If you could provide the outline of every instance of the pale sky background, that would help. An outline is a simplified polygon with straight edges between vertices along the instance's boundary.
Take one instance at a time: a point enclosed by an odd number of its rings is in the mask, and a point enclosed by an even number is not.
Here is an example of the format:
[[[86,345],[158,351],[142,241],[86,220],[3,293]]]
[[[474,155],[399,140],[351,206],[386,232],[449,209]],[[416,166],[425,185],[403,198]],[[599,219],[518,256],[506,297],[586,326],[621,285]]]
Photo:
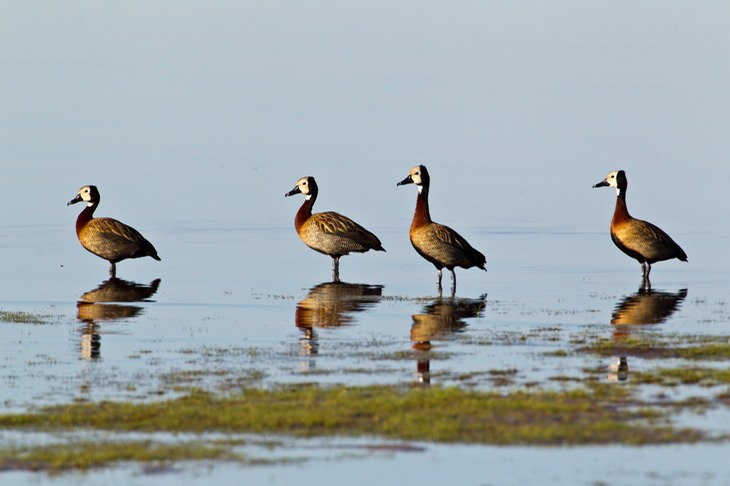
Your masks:
[[[427,164],[432,175],[432,209],[435,219],[457,226],[607,229],[614,195],[590,188],[611,170],[625,168],[629,178],[629,206],[637,216],[669,224],[673,233],[711,230],[695,214],[726,220],[730,171],[730,3],[723,1],[682,2],[670,1],[464,1],[460,2],[224,1],[27,2],[3,0],[0,4],[0,156],[5,203],[0,212],[6,223],[71,225],[78,211],[64,206],[82,184],[98,184],[103,198],[99,215],[110,215],[146,228],[234,225],[290,225],[300,201],[282,197],[301,175],[316,176],[321,196],[315,209],[342,211],[373,230],[409,224],[416,191],[394,185],[417,163]]]

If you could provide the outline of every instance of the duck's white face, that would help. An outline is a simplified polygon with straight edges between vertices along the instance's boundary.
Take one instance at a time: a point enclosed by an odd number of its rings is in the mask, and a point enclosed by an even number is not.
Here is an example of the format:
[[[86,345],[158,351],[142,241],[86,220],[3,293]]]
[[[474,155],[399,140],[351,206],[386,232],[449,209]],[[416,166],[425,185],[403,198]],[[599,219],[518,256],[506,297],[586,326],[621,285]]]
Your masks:
[[[309,176],[301,178],[297,181],[296,186],[292,190],[285,194],[285,196],[291,196],[297,194],[304,194],[306,199],[310,199],[315,192],[316,194],[316,183],[313,177]]]
[[[598,183],[593,186],[594,188],[601,187],[612,187],[617,189],[617,195],[621,196],[621,189],[618,184],[618,175],[620,171],[614,171],[610,173],[605,179]]]
[[[608,184],[609,187],[617,188],[618,187],[617,178],[618,171],[614,171],[610,173],[609,173],[607,177],[603,180]]]
[[[68,205],[74,204],[80,202],[86,202],[88,206],[92,206],[98,202],[98,192],[96,191],[94,186],[87,185],[82,187],[78,192],[74,199],[68,202]]]
[[[410,184],[414,184],[417,186],[419,194],[421,194],[425,185],[428,186],[429,180],[428,173],[425,166],[420,165],[412,168],[409,172],[408,176],[397,184],[398,186]]]
[[[301,193],[308,197],[309,197],[311,193],[309,185],[308,177],[303,177],[297,181],[296,185]]]
[[[83,201],[87,203],[91,201],[91,187],[89,186],[83,186],[78,192],[78,196],[80,196]]]
[[[311,186],[310,179],[313,181],[312,177],[303,177],[297,181],[296,186],[303,195],[305,195],[305,199],[309,200],[312,196],[313,190]]]
[[[414,184],[421,186],[422,184],[421,170],[420,166],[415,166],[409,171],[409,175]]]

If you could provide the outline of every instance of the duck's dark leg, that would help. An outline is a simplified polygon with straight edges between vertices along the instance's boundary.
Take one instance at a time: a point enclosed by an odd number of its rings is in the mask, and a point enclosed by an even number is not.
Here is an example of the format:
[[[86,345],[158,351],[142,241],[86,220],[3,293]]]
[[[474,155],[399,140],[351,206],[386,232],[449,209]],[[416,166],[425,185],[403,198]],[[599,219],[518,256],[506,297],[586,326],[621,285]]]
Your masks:
[[[333,259],[333,268],[332,266],[333,275],[332,277],[334,282],[338,282],[340,281],[339,274],[339,256],[332,257]]]
[[[456,286],[456,280],[455,269],[451,269],[451,275],[452,277],[451,282],[452,280],[451,295],[452,297],[455,296]]]
[[[651,270],[651,264],[647,262],[642,262],[642,277],[644,278],[648,278]]]
[[[116,264],[112,262],[110,263],[109,274],[111,278],[115,278],[116,276]]]

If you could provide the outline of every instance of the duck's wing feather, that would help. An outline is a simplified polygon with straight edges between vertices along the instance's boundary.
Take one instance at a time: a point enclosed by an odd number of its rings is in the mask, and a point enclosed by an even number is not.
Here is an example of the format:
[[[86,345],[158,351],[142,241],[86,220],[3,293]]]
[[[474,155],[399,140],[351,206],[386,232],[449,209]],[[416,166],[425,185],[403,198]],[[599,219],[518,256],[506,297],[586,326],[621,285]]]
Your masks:
[[[310,224],[314,224],[324,234],[346,238],[355,239],[359,241],[370,241],[373,248],[382,249],[380,240],[371,232],[349,218],[339,213],[333,212],[321,212],[313,215],[310,219]]]

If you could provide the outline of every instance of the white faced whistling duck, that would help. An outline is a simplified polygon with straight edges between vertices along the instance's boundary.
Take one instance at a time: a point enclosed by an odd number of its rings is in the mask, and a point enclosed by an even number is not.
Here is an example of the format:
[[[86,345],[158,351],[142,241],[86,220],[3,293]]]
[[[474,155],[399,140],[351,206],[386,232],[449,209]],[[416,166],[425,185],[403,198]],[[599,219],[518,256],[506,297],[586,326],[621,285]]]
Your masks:
[[[628,212],[626,203],[627,177],[623,170],[612,172],[602,181],[592,187],[612,187],[617,189],[617,196],[615,208],[610,227],[611,238],[616,246],[627,255],[637,260],[642,266],[642,277],[645,286],[649,287],[649,276],[652,264],[656,262],[675,258],[687,262],[687,255],[677,243],[661,229],[649,222],[633,218]]]
[[[484,255],[470,245],[465,239],[452,229],[446,226],[433,222],[430,215],[428,199],[430,184],[430,176],[425,166],[421,165],[412,168],[408,176],[397,184],[398,186],[412,183],[417,185],[418,191],[416,207],[409,234],[412,245],[419,254],[438,269],[438,288],[441,293],[442,268],[446,268],[452,272],[452,294],[455,293],[456,284],[455,267],[469,268],[476,267],[485,270],[486,259]]]
[[[154,246],[140,234],[137,230],[114,219],[108,218],[93,218],[94,213],[100,201],[100,195],[96,186],[88,185],[81,188],[75,198],[68,202],[67,206],[80,202],[86,202],[87,206],[79,215],[76,222],[76,232],[81,245],[90,252],[110,262],[109,272],[111,277],[116,277],[116,263],[129,258],[137,258],[149,256],[156,260],[161,260]]]
[[[333,279],[335,283],[339,281],[339,258],[352,252],[364,253],[370,250],[385,251],[380,241],[375,235],[347,217],[335,212],[311,213],[318,194],[318,187],[314,178],[310,176],[298,180],[295,187],[284,196],[291,196],[297,194],[305,195],[305,200],[296,215],[294,222],[295,228],[301,240],[312,249],[333,258]]]

